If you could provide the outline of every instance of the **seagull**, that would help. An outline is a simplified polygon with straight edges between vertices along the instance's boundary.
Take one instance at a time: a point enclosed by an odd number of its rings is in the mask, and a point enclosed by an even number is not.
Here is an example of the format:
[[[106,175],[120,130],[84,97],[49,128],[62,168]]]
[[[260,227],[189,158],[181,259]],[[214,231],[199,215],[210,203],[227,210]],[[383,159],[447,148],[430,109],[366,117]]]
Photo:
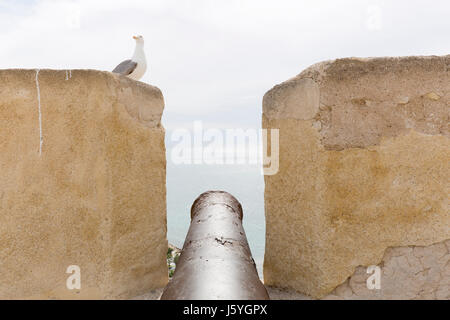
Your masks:
[[[144,51],[144,38],[140,35],[138,36],[133,36],[136,42],[135,50],[132,58],[124,61],[119,64],[112,72],[127,76],[128,77],[135,80],[140,80],[146,72],[147,66],[146,59]]]

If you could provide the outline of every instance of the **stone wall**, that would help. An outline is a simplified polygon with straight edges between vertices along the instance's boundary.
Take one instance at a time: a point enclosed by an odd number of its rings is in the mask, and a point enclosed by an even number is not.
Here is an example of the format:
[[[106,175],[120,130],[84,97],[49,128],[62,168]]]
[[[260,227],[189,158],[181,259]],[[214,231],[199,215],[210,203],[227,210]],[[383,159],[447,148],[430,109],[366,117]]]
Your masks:
[[[126,298],[139,295],[150,289],[164,287],[168,280],[166,262],[167,242],[166,238],[165,161],[164,130],[160,123],[164,102],[160,89],[106,72],[87,70],[57,71],[51,70],[0,70],[0,299],[35,298],[53,299],[66,298]],[[81,289],[67,290],[66,283],[69,276],[66,272],[70,265],[79,265],[81,273]]]
[[[426,278],[428,274],[434,288],[428,297],[441,298],[449,297],[449,256],[444,241],[450,239],[450,216],[449,212],[450,172],[449,114],[450,110],[450,56],[432,57],[341,59],[319,63],[309,68],[296,77],[274,87],[263,98],[263,128],[279,128],[280,169],[277,174],[265,177],[266,247],[264,266],[264,280],[267,285],[291,289],[315,297],[353,295],[344,287],[370,265],[383,265],[383,257],[388,260],[397,247],[408,247],[415,253],[420,250],[440,261],[428,262],[438,269],[431,272],[427,266],[410,266],[408,271],[399,264],[390,266],[390,271],[398,274],[386,278],[378,297],[403,298],[401,290],[417,280],[409,271],[417,269]],[[411,289],[408,298],[420,297],[420,293]],[[420,262],[405,257],[412,265]]]

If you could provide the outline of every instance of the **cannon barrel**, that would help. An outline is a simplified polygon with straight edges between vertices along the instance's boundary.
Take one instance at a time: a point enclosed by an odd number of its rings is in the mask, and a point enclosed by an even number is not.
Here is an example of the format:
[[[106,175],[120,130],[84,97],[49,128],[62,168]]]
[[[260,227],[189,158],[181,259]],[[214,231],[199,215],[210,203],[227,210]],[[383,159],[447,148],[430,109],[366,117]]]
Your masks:
[[[269,297],[266,289],[260,280],[256,269],[242,224],[243,214],[241,204],[231,194],[221,191],[210,191],[202,194],[196,199],[191,208],[191,222],[175,272],[171,280],[164,290],[160,300],[267,300]]]

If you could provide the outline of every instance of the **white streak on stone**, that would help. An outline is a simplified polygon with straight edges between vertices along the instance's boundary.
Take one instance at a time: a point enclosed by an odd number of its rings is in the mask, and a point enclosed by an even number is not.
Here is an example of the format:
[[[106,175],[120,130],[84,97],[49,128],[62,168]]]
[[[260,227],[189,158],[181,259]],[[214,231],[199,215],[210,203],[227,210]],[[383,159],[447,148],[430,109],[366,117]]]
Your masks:
[[[72,79],[72,70],[66,70],[66,80],[65,78],[66,81],[70,79],[71,77]]]
[[[39,80],[38,78],[40,69],[36,69],[36,75],[35,79],[37,91],[38,108],[39,116],[39,132],[40,138],[39,153],[40,157],[42,154],[43,136],[42,131],[42,117],[41,108],[40,91]]]

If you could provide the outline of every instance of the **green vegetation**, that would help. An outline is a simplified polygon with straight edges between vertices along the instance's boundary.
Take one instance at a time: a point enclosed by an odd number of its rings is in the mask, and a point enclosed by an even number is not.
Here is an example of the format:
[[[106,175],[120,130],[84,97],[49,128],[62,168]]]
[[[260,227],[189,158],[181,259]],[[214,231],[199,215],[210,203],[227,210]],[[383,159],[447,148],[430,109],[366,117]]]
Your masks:
[[[167,253],[167,259],[168,273],[170,278],[172,277],[175,271],[177,262],[178,262],[180,254],[181,254],[181,250],[173,246],[169,245],[169,247]]]

